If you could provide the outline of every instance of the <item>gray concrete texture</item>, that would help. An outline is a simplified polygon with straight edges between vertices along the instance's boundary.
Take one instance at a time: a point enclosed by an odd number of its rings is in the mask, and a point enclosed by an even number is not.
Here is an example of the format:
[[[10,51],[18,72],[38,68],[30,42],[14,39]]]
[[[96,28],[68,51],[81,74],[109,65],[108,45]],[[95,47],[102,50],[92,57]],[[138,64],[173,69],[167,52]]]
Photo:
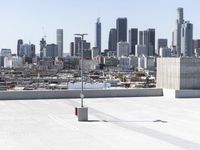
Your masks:
[[[88,121],[88,108],[86,107],[80,107],[82,108],[78,108],[78,121]]]
[[[186,89],[200,89],[200,59],[198,58],[187,58],[182,57],[180,58],[157,58],[157,88],[162,88],[179,90]]]
[[[13,100],[32,99],[53,99],[72,98],[80,98],[80,90],[51,90],[47,91],[4,91],[0,92],[0,100]],[[95,90],[84,90],[84,97],[87,98],[93,98],[120,97],[138,97],[157,96],[163,96],[163,90],[161,89],[150,89],[146,88],[148,89],[115,89]]]
[[[200,98],[200,90],[175,90],[175,98]]]

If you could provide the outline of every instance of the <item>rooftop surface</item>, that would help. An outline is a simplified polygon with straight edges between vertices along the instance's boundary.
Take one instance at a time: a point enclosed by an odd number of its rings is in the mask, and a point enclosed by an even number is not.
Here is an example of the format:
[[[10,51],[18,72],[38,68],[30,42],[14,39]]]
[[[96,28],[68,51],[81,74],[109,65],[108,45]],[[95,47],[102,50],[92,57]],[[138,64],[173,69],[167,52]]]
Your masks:
[[[200,99],[177,99],[162,97],[136,97],[132,98],[111,98],[85,99],[85,103],[89,108],[89,122],[78,122],[77,118],[74,114],[74,107],[79,105],[79,99],[43,100],[32,100],[10,101],[0,101],[0,149],[3,150],[83,150],[166,150],[200,150]]]

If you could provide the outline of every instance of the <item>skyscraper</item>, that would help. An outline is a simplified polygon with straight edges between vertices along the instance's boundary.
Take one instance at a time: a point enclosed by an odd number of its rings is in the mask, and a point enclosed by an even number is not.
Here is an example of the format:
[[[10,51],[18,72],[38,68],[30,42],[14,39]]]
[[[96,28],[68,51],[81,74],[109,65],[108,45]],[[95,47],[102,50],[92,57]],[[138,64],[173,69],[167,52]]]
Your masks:
[[[187,21],[182,24],[181,33],[181,55],[185,56],[189,56],[190,57],[194,55],[193,48],[193,24],[192,24],[188,21]]]
[[[17,56],[19,56],[20,52],[20,46],[23,45],[23,40],[21,39],[19,39],[17,43]]]
[[[150,56],[154,56],[155,54],[155,29],[148,29],[144,31],[140,31],[139,34],[139,45],[146,45],[147,51],[147,55]]]
[[[143,32],[143,45],[146,45],[147,47],[148,50],[148,46],[149,40],[148,31],[146,30],[144,31]]]
[[[116,53],[117,49],[117,30],[115,28],[111,28],[113,29],[110,29],[109,35],[109,39],[108,42],[109,40],[108,45],[108,49],[111,51],[115,51]]]
[[[26,57],[31,58],[35,57],[35,45],[31,44],[24,44],[20,46],[19,56],[22,57]]]
[[[46,42],[44,38],[42,38],[42,40],[40,42],[40,58],[44,58],[45,56]]]
[[[81,55],[80,51],[81,47],[81,37],[75,37],[74,48],[74,55],[76,56],[80,56]]]
[[[81,54],[82,46],[83,43],[83,51],[84,49],[83,54],[84,52],[85,51],[90,50],[91,46],[91,44],[85,40],[83,40],[82,42],[81,37],[75,37],[74,48],[74,53],[75,51],[74,56],[79,56],[80,58]]]
[[[63,57],[63,29],[57,29],[57,38],[58,52],[58,57]]]
[[[83,40],[83,50],[90,50],[91,49],[91,45],[90,42],[85,41],[87,40]]]
[[[176,24],[176,28],[173,33],[173,38],[172,36],[173,41],[172,42],[173,46],[176,46],[176,51],[178,56],[182,55],[181,54],[181,32],[182,24],[184,23],[184,19],[183,15],[184,16],[183,12],[183,8],[179,8],[181,7],[177,8],[177,17]]]
[[[54,44],[47,44],[46,49],[47,49],[46,53],[46,57],[53,58],[58,57],[58,45]]]
[[[117,36],[117,42],[126,42],[127,40],[127,18],[118,18],[116,22]]]
[[[136,55],[135,54],[135,45],[137,45],[138,41],[138,29],[136,28],[131,28],[129,31],[129,36],[130,50],[130,54]]]
[[[148,52],[148,56],[155,56],[155,29],[149,29],[147,30],[148,34],[148,42],[147,46]]]
[[[97,47],[99,51],[99,55],[101,52],[101,25],[100,18],[98,18],[96,24],[96,29],[95,42],[95,47]]]
[[[183,17],[184,19],[183,8],[179,7],[178,9],[177,7],[177,23],[182,24],[184,23],[184,21]]]
[[[70,45],[70,55],[73,56],[74,56],[74,42],[71,42]]]
[[[35,45],[33,44],[31,44],[31,51],[32,53],[31,58],[34,58],[36,56],[35,49]]]
[[[139,31],[139,45],[144,45],[143,38],[143,31]]]

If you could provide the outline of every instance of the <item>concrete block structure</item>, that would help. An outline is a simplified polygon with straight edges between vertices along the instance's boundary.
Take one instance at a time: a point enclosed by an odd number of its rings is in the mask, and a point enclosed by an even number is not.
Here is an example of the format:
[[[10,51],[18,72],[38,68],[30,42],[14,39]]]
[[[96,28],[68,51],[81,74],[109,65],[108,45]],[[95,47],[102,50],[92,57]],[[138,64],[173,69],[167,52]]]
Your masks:
[[[162,88],[179,90],[188,89],[200,89],[200,58],[194,58],[180,57],[178,58],[157,58],[157,87]]]
[[[80,107],[82,108],[78,108],[78,121],[88,121],[88,108],[86,107]]]

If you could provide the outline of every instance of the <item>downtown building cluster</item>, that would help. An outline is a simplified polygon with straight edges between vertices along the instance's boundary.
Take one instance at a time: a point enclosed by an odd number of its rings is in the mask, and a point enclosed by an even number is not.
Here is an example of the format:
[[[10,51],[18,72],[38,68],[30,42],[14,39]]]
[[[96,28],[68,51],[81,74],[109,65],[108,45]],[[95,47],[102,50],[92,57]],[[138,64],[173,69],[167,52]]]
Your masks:
[[[12,54],[11,49],[1,49],[1,58],[0,56],[1,67],[8,68],[22,68],[26,66],[28,67],[31,66],[41,66],[41,69],[46,69],[50,68],[54,66],[57,67],[56,64],[56,57],[58,61],[58,59],[63,57],[63,29],[57,29],[56,32],[57,39],[57,43],[47,44],[46,40],[46,36],[43,37],[40,42],[40,52],[38,56],[36,54],[36,47],[34,44],[28,43],[24,43],[23,39],[19,39],[17,42],[17,52],[16,54]],[[59,67],[62,68],[62,67],[63,66]]]
[[[200,53],[200,40],[193,40],[193,24],[188,21],[185,21],[184,18],[183,8],[177,8],[177,17],[175,29],[172,34],[172,43],[168,46],[168,39],[164,38],[158,38],[156,47],[156,28],[149,28],[143,31],[142,31],[137,28],[128,28],[128,19],[125,17],[116,19],[116,27],[110,29],[109,34],[108,41],[108,45],[107,49],[102,50],[102,28],[100,18],[98,18],[95,24],[95,38],[94,47],[92,47],[90,42],[81,39],[81,37],[74,37],[74,41],[70,43],[70,56],[64,57],[63,49],[63,29],[57,29],[56,34],[57,39],[57,43],[47,44],[46,36],[43,37],[40,42],[40,51],[39,55],[36,55],[35,45],[30,43],[28,44],[24,43],[22,39],[19,39],[17,43],[17,54],[15,55],[12,54],[10,49],[1,49],[1,66],[10,68],[14,67],[21,67],[27,64],[35,64],[41,68],[45,68],[50,69],[54,68],[67,69],[80,69],[80,62],[81,52],[83,49],[84,66],[86,70],[105,69],[132,70],[155,70],[156,64],[156,57],[198,57]]]
[[[102,51],[101,46],[101,25],[99,17],[96,24],[95,45],[92,49],[84,49],[85,53],[87,52],[85,59],[90,58],[93,60],[98,60],[98,64],[102,67],[114,67],[118,69],[125,70],[139,69],[146,70],[155,70],[157,57],[199,57],[200,51],[200,39],[194,40],[193,37],[193,24],[188,21],[184,21],[184,17],[183,8],[177,8],[177,16],[175,29],[172,34],[172,41],[170,45],[167,38],[156,38],[156,28],[149,28],[141,32],[138,28],[128,28],[128,20],[126,17],[122,18],[117,18],[116,23],[116,27],[110,29],[108,40],[108,48]],[[76,38],[75,37],[75,42],[71,42],[71,56],[80,56],[80,53],[74,53],[82,48],[77,46]]]
[[[90,68],[95,67],[99,69],[108,68],[110,69],[131,70],[141,67],[141,69],[147,67],[147,63],[149,67],[155,66],[155,29],[148,29],[144,31],[139,31],[140,35],[139,37],[137,28],[130,28],[128,31],[127,18],[118,18],[116,21],[116,28],[111,28],[109,33],[108,42],[108,48],[102,51],[101,40],[101,25],[100,18],[98,18],[95,27],[95,47],[91,48],[89,43],[87,43],[84,39],[83,43],[83,47],[85,63],[92,62],[88,64],[94,65],[92,64],[98,64],[98,66],[94,66]],[[82,42],[80,37],[75,37],[74,42],[71,42],[70,47],[70,51],[71,57],[80,57],[80,52],[82,49]],[[141,62],[138,67],[138,61]]]
[[[188,21],[184,21],[184,15],[183,8],[178,8],[177,11],[177,13],[176,28],[172,34],[172,44],[175,55],[180,56],[186,56],[190,57],[194,56],[193,45],[193,24]]]

